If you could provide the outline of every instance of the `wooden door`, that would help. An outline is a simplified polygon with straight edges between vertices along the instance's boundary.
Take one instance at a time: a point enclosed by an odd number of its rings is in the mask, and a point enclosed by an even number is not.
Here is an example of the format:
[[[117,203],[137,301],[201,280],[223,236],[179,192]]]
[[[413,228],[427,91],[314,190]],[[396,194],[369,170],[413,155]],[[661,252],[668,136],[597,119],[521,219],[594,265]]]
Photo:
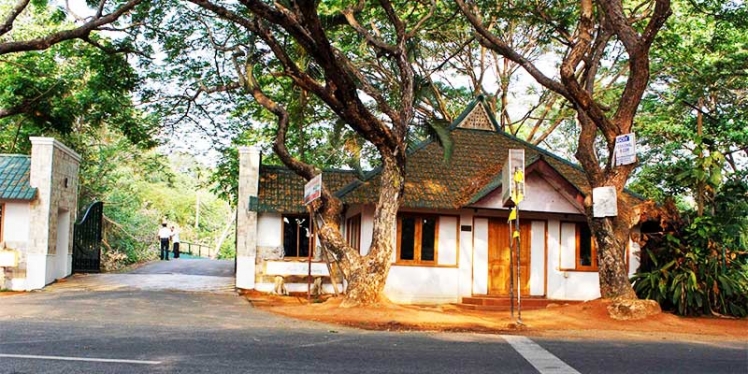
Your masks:
[[[488,294],[496,296],[510,296],[510,278],[512,273],[512,269],[516,264],[516,259],[514,259],[515,265],[510,262],[510,240],[509,225],[503,217],[498,219],[489,219],[488,238]],[[520,265],[522,289],[522,295],[529,295],[530,248],[530,233],[531,226],[530,222],[520,222],[520,229],[521,249],[520,254]]]

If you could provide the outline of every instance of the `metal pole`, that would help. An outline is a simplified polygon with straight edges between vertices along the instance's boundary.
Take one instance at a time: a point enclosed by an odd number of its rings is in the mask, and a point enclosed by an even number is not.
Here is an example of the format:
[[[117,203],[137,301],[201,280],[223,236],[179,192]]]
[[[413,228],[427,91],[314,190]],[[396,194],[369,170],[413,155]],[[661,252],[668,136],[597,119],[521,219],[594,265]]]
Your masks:
[[[309,217],[310,221],[308,233],[308,276],[307,280],[308,292],[308,302],[311,302],[311,280],[312,276],[311,275],[312,255],[313,249],[312,244],[314,236],[312,232],[309,231],[313,229],[312,221],[313,217],[310,209]]]
[[[518,234],[516,238],[516,243],[515,247],[517,248],[516,264],[517,268],[517,291],[518,321],[517,319],[518,324],[522,324],[521,315],[521,289],[522,285],[521,276],[521,234],[519,216],[519,202],[516,205],[516,222],[515,226]],[[515,187],[515,191],[519,191],[519,182],[514,178]]]
[[[513,228],[513,224],[512,220],[508,220],[509,228],[509,234],[510,244],[509,248],[510,260],[510,266],[509,268],[510,272],[509,277],[510,275],[510,314],[512,319],[514,319],[514,280],[513,273],[514,275],[513,268],[513,251],[514,246],[513,233],[514,232]]]

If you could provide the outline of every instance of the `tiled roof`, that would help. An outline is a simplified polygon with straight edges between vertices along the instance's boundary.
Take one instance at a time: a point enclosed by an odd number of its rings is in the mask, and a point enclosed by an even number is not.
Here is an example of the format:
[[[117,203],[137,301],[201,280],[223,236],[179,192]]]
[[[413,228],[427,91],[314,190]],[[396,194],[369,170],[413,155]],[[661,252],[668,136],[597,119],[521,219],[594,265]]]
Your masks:
[[[29,180],[30,176],[30,172],[31,160],[29,156],[21,155],[16,155],[0,154],[0,199],[9,200],[31,200],[35,199],[37,193],[37,189],[30,186]]]
[[[467,129],[455,122],[452,132],[454,148],[450,162],[443,162],[443,149],[435,142],[429,142],[415,148],[407,157],[405,189],[402,207],[411,208],[454,209],[466,206],[475,202],[477,198],[499,187],[501,171],[510,149],[525,148],[525,160],[530,163],[542,156],[547,163],[585,195],[591,191],[585,175],[581,168],[551,153],[503,132]],[[374,203],[378,197],[379,179],[378,173],[357,186],[350,186],[342,197],[344,202],[350,204]],[[636,198],[627,194],[625,199],[633,203]],[[473,105],[465,110],[472,111]],[[476,112],[485,115],[483,111]]]
[[[275,166],[261,166],[260,172],[258,196],[259,200],[258,212],[306,213],[306,210],[303,204],[303,195],[305,180],[287,168]],[[323,184],[333,192],[337,191],[357,179],[357,173],[354,171],[336,170],[325,170],[323,173]]]

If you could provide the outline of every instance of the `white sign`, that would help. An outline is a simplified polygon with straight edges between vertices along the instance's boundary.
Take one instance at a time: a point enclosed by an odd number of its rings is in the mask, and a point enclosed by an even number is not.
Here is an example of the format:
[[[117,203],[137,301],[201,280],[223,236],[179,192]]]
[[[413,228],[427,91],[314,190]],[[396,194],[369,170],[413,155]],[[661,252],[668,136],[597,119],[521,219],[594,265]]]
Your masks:
[[[617,208],[617,195],[615,187],[611,186],[605,186],[601,187],[593,188],[593,217],[601,217],[616,216],[618,215]]]
[[[636,162],[636,146],[635,137],[634,133],[630,133],[617,136],[615,145],[614,150],[614,166],[622,165],[626,165],[631,164]]]
[[[18,253],[13,250],[0,250],[0,267],[14,267],[18,266]],[[0,276],[0,280],[2,279]]]
[[[283,276],[294,275],[307,276],[309,271],[309,266],[308,262],[296,262],[274,261],[268,261],[264,264],[266,265],[265,272],[266,275],[281,275]],[[325,263],[311,263],[311,276],[329,276],[329,272]]]
[[[306,205],[317,199],[321,196],[322,184],[322,174],[320,173],[309,181],[306,184],[304,188],[304,204]]]
[[[502,204],[504,207],[517,205],[523,198],[525,193],[524,176],[524,169],[525,165],[524,158],[524,149],[510,149],[506,160],[502,169]],[[513,201],[517,199],[520,201]]]

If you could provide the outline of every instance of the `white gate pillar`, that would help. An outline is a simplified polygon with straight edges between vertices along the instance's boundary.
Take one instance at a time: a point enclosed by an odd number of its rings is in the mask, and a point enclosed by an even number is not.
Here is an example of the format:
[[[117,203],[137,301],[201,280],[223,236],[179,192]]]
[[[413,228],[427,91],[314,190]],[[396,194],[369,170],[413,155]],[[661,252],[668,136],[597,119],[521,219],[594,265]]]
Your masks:
[[[236,272],[236,287],[244,289],[254,289],[256,273],[257,223],[257,212],[250,210],[250,198],[256,199],[258,195],[259,172],[260,162],[260,151],[254,147],[239,147],[239,184],[237,214],[237,238],[236,259],[237,263]]]

